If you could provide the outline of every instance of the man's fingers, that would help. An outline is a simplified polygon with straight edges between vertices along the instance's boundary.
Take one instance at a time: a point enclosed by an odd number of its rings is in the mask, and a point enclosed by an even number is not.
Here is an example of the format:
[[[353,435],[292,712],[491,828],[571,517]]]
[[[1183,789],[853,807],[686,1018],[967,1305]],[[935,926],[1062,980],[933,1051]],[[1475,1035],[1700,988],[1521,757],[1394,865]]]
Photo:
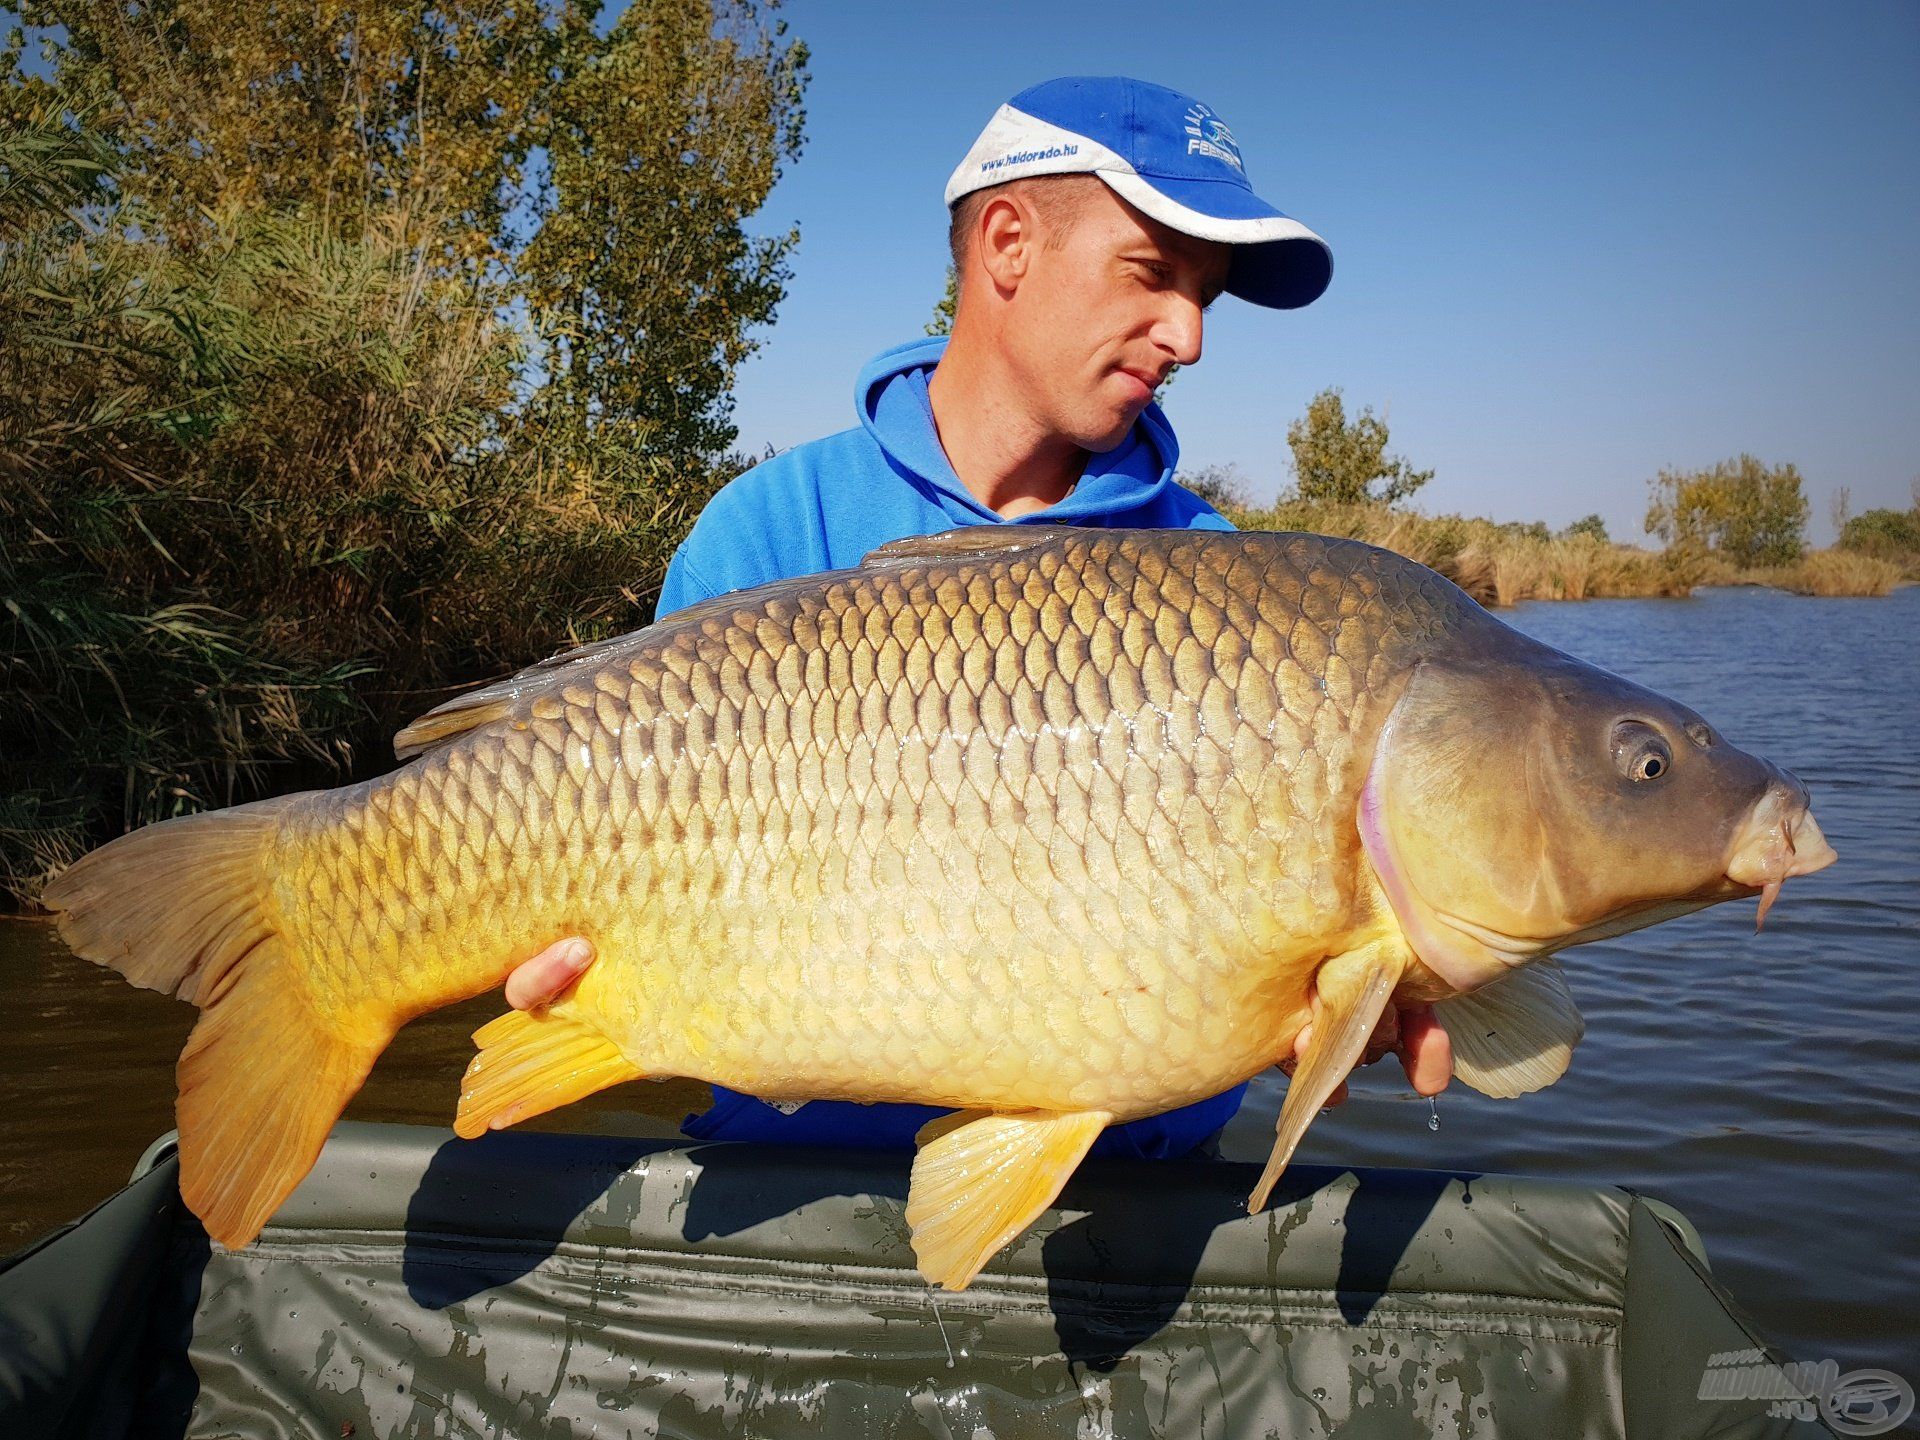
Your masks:
[[[1398,1053],[1414,1091],[1423,1096],[1437,1095],[1446,1088],[1452,1076],[1452,1046],[1443,1025],[1436,1019],[1430,1006],[1419,1006],[1401,1010],[1389,1007],[1377,1025],[1359,1064],[1370,1064],[1388,1054]],[[1280,1062],[1282,1072],[1291,1076],[1304,1056],[1314,1030],[1310,1022],[1295,1037],[1291,1054]],[[1348,1099],[1347,1087],[1344,1081],[1328,1102],[1329,1108]],[[1314,1009],[1317,1015],[1319,1005],[1315,996]]]
[[[509,1005],[516,1010],[529,1010],[551,1003],[578,979],[594,958],[593,946],[583,938],[573,937],[557,942],[514,969],[506,982],[505,997]]]
[[[1367,1066],[1395,1051],[1401,1038],[1400,1012],[1390,1004],[1383,1012],[1358,1064]]]
[[[1429,1006],[1409,1008],[1401,1016],[1399,1053],[1409,1081],[1417,1094],[1433,1096],[1443,1092],[1452,1077],[1453,1061],[1450,1037]]]

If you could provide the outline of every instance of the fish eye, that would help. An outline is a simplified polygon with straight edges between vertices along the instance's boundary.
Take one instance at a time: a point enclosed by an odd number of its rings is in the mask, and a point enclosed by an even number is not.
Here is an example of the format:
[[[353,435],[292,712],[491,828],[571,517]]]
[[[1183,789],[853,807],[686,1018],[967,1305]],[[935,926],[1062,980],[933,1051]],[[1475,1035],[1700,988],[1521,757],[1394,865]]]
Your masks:
[[[1666,740],[1658,731],[1643,722],[1630,720],[1621,722],[1615,727],[1612,739],[1613,756],[1617,767],[1622,775],[1636,783],[1658,780],[1670,771],[1673,763],[1672,755]]]

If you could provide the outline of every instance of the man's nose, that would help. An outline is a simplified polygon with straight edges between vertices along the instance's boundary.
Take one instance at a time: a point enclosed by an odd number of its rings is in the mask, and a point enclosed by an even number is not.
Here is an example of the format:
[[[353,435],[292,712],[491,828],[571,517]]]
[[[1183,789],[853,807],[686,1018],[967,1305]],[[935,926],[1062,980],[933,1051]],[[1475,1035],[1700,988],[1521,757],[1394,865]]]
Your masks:
[[[1169,353],[1177,364],[1187,367],[1196,364],[1201,357],[1204,320],[1202,306],[1186,296],[1174,295],[1170,299],[1168,308],[1155,326],[1154,341]]]

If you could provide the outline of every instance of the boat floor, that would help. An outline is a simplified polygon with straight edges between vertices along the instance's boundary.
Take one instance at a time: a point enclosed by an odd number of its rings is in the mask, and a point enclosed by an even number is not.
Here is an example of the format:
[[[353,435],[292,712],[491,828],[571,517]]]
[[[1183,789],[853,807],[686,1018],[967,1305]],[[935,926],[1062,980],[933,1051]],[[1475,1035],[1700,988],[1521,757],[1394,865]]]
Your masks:
[[[1780,1361],[1712,1278],[1689,1226],[1667,1207],[1626,1190],[1490,1175],[1294,1167],[1264,1213],[1244,1211],[1256,1167],[1222,1162],[1089,1162],[1038,1224],[960,1294],[931,1291],[915,1273],[903,1214],[906,1156],[576,1135],[500,1133],[469,1143],[424,1127],[345,1124],[257,1244],[232,1254],[211,1243],[178,1201],[171,1150],[159,1146],[134,1184],[74,1226],[15,1256],[0,1273],[0,1434],[51,1437],[746,1436],[1461,1436],[1477,1440],[1824,1435],[1759,1398],[1700,1398],[1709,1369],[1748,1349]]]

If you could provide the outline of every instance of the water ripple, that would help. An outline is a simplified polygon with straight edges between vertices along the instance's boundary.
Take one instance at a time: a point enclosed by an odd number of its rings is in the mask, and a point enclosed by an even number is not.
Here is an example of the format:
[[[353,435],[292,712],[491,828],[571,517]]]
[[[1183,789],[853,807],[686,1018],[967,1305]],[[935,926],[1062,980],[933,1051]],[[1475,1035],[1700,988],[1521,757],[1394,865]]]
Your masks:
[[[1426,1130],[1426,1106],[1381,1066],[1357,1082],[1354,1102],[1315,1124],[1301,1153],[1310,1162],[1498,1169],[1636,1186],[1676,1204],[1699,1226],[1718,1276],[1771,1335],[1800,1357],[1887,1368],[1920,1382],[1920,1121],[1920,1056],[1914,1000],[1920,980],[1920,586],[1880,600],[1814,600],[1754,589],[1705,591],[1692,602],[1624,601],[1525,606],[1511,617],[1521,630],[1697,708],[1732,740],[1792,768],[1807,784],[1841,863],[1788,886],[1763,935],[1752,934],[1752,904],[1731,905],[1570,953],[1567,972],[1590,1026],[1569,1075],[1548,1091],[1507,1103],[1452,1089],[1439,1101],[1440,1132]],[[1236,1156],[1263,1156],[1284,1087],[1264,1078],[1226,1139]]]

